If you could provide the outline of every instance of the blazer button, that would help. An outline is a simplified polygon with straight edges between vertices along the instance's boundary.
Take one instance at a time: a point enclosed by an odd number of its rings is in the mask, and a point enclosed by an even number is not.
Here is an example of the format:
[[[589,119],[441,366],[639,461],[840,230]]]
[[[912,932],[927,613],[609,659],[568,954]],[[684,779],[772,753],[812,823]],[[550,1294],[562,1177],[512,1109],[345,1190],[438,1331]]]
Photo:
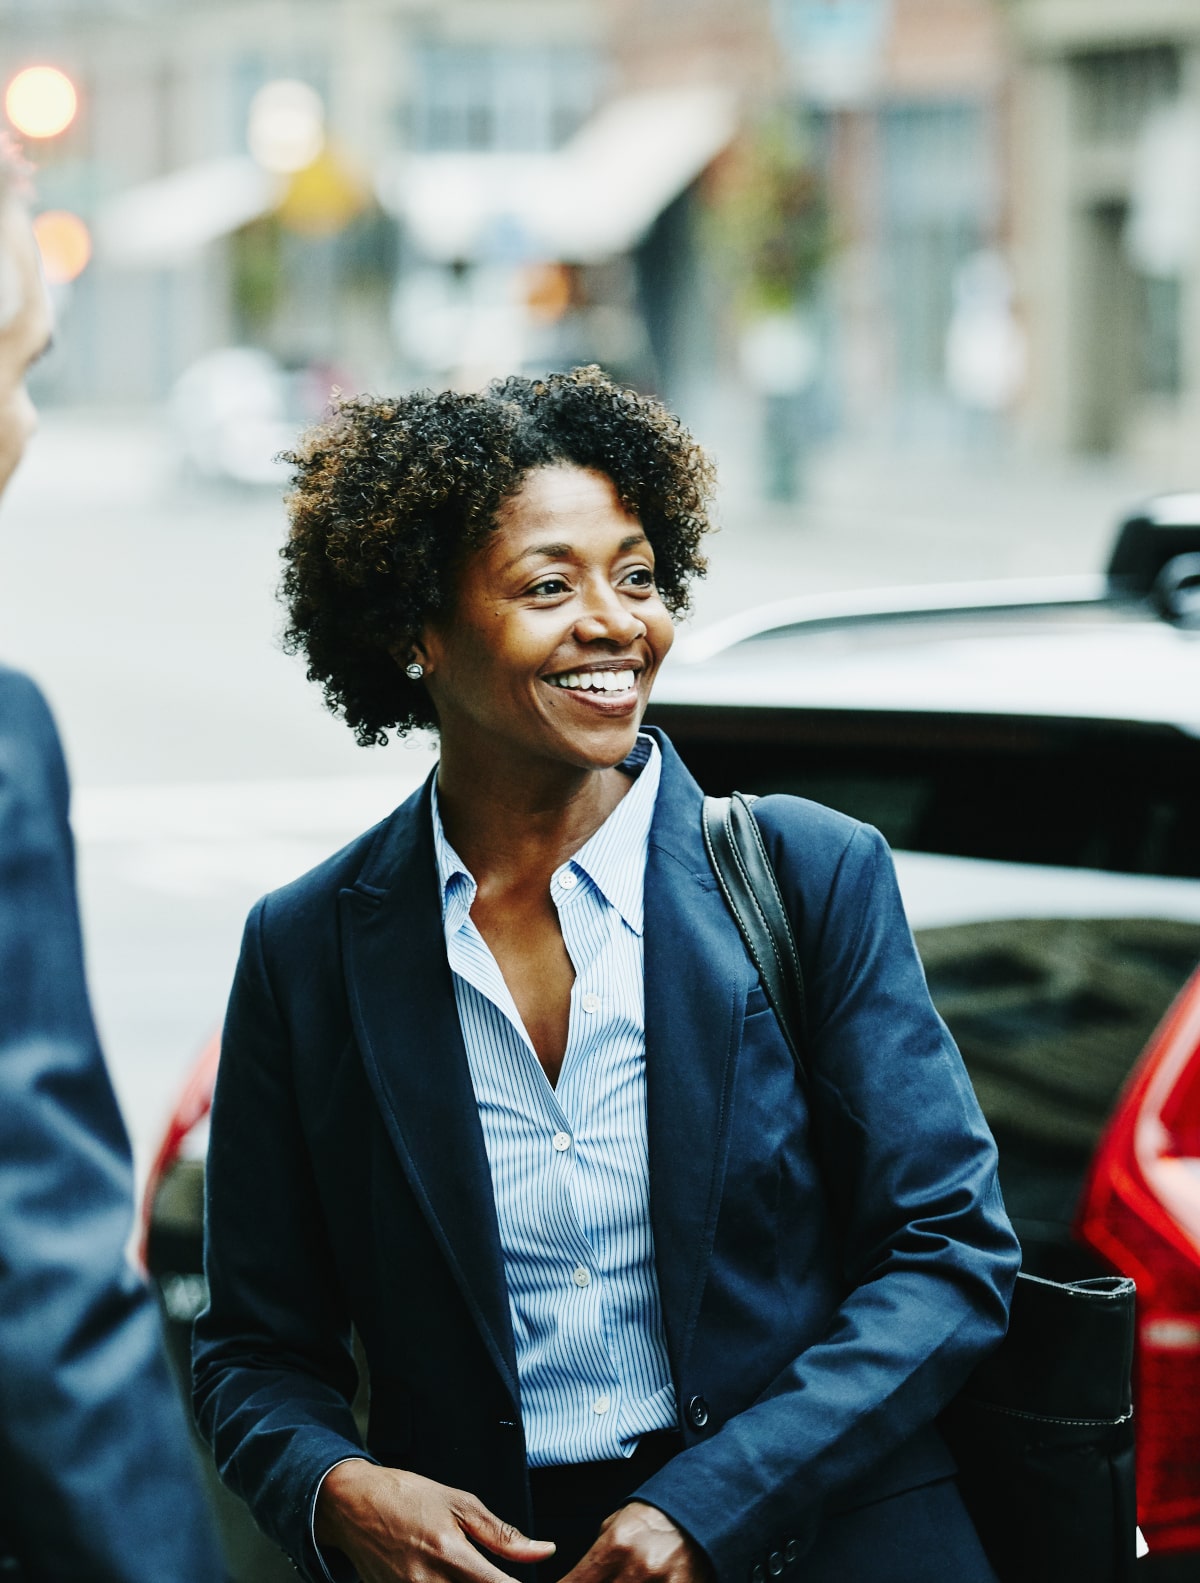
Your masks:
[[[763,1566],[756,1564],[752,1570],[751,1575],[751,1583],[765,1583],[765,1576]]]
[[[773,1577],[779,1577],[783,1570],[783,1559],[782,1554],[778,1551],[773,1551],[770,1555],[768,1561],[768,1567],[770,1572]]]
[[[686,1411],[688,1420],[693,1427],[698,1429],[702,1428],[707,1424],[709,1416],[708,1404],[702,1395],[694,1395],[687,1403]]]
[[[791,1539],[786,1543],[784,1554],[786,1564],[790,1566],[795,1563],[797,1558],[799,1549],[796,1539]]]

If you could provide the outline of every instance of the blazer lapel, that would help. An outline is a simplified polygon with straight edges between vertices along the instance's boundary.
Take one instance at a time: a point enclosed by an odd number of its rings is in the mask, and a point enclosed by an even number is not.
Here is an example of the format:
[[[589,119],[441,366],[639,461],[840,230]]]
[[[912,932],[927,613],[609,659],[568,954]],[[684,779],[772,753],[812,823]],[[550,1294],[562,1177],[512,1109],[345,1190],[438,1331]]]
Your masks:
[[[731,1095],[747,994],[756,978],[710,869],[701,831],[702,792],[665,738],[655,730],[664,760],[647,864],[644,942],[648,1128],[651,1214],[669,1349],[677,1380],[685,1366],[697,1316],[722,1193],[728,1145]]]
[[[351,1013],[369,1080],[407,1178],[517,1407],[519,1399],[515,1350],[491,1178],[444,946],[427,785],[388,820],[354,888],[340,893],[346,980]]]

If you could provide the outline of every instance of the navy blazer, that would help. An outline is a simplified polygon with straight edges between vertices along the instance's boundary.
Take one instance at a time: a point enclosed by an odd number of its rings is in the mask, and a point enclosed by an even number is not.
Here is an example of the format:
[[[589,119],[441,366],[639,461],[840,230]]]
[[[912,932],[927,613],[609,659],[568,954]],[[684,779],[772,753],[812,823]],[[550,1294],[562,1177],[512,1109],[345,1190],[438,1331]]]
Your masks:
[[[1002,1333],[1019,1253],[997,1189],[995,1149],[955,1047],[930,1003],[883,839],[873,829],[799,798],[769,797],[756,806],[798,936],[809,992],[814,1082],[809,1100],[705,858],[699,788],[660,733],[664,762],[645,875],[645,1008],[651,1218],[684,1450],[639,1490],[703,1546],[720,1580],[745,1579],[775,1551],[802,1557],[825,1515],[946,1476],[954,1464],[931,1421]],[[349,1408],[355,1385],[350,1323],[359,1331],[370,1368],[369,1456],[472,1492],[528,1533],[530,1512],[515,1355],[491,1181],[444,949],[427,789],[321,867],[258,903],[248,922],[225,1029],[208,1164],[207,1268],[212,1299],[195,1332],[197,1414],[226,1480],[309,1576],[320,1575],[308,1529],[321,1474],[361,1446]]]
[[[175,1381],[164,1356],[157,1306],[124,1255],[132,1226],[133,1182],[129,1144],[95,1034],[85,985],[62,754],[49,712],[32,681],[0,668],[0,1554],[14,1553],[30,1583],[213,1583],[223,1575]]]

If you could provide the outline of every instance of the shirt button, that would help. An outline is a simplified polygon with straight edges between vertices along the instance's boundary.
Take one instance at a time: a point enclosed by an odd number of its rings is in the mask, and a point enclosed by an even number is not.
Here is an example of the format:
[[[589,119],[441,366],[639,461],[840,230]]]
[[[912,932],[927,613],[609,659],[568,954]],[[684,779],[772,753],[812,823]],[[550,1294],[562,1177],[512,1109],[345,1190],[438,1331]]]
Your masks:
[[[600,998],[593,993],[587,993],[583,997],[581,1002],[583,1009],[586,1013],[594,1013],[599,1010],[601,1003]]]
[[[559,1131],[554,1134],[552,1140],[552,1146],[555,1151],[561,1153],[566,1151],[570,1146],[572,1140],[570,1134],[564,1131]]]
[[[573,1279],[576,1285],[581,1288],[587,1287],[590,1283],[591,1277],[590,1273],[584,1266],[578,1266],[573,1273]]]
[[[600,1395],[595,1400],[593,1404],[593,1411],[600,1416],[609,1410],[610,1402],[608,1395]]]
[[[560,881],[561,887],[566,890],[571,890],[575,888],[578,882],[576,874],[571,870],[568,869],[561,874]]]

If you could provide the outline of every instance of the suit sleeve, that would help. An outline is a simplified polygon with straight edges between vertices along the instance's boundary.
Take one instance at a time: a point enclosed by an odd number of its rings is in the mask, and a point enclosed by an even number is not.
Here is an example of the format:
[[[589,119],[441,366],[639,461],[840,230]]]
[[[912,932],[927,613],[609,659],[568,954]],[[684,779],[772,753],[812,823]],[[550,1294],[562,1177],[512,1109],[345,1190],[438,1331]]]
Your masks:
[[[824,896],[801,884],[795,855],[801,831],[788,829],[790,799],[770,799],[761,822],[804,959],[808,997],[813,1124],[829,1207],[842,1235],[846,1295],[819,1339],[793,1360],[753,1404],[727,1421],[713,1437],[685,1451],[645,1485],[639,1496],[663,1509],[703,1546],[721,1579],[749,1579],[771,1550],[810,1543],[823,1511],[850,1503],[873,1470],[936,1416],[1003,1335],[1020,1253],[999,1194],[994,1144],[953,1041],[930,1001],[885,842],[871,827],[853,826]]]
[[[248,920],[223,1034],[206,1178],[206,1265],[210,1304],[196,1322],[193,1360],[194,1398],[199,1426],[214,1452],[221,1477],[249,1506],[259,1523],[311,1580],[329,1577],[312,1536],[312,1510],[323,1476],[342,1459],[366,1456],[350,1409],[357,1382],[348,1315],[339,1296],[341,1289],[292,1089],[289,1034],[271,989],[262,942],[266,902],[259,902]],[[263,1225],[273,1228],[270,1240],[255,1233]]]
[[[87,997],[75,893],[65,771],[50,715],[32,683],[8,671],[0,674],[0,1526],[31,1580],[100,1583],[212,1583],[223,1575],[176,1386],[164,1355],[156,1305],[126,1259],[134,1189],[128,1142],[95,1034]]]

